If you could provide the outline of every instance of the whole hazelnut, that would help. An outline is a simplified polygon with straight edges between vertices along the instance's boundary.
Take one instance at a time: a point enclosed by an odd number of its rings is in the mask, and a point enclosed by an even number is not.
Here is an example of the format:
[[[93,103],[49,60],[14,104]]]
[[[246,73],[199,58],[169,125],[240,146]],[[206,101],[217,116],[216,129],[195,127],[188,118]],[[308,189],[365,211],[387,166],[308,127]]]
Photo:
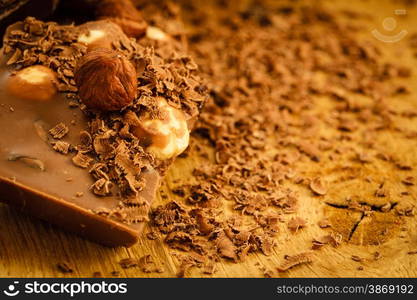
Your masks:
[[[147,24],[142,15],[137,9],[135,5],[132,0],[100,0],[95,8],[95,12],[96,16],[100,19],[107,19],[120,26],[121,28],[127,36],[136,38],[140,38],[145,35]]]
[[[80,98],[85,105],[89,108],[104,111],[115,111],[120,110],[133,102],[137,95],[137,81],[136,70],[129,60],[119,53],[108,49],[96,49],[86,54],[79,62],[75,74],[75,79]]]

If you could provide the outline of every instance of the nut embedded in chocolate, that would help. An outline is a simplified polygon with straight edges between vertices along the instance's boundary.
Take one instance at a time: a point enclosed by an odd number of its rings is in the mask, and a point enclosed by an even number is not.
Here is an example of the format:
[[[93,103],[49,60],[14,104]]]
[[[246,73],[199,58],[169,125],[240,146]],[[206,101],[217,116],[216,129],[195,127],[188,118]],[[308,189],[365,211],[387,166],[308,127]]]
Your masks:
[[[75,75],[75,79],[78,89],[80,98],[87,107],[103,111],[115,111],[120,110],[132,103],[137,94],[137,82],[136,71],[134,67],[123,55],[111,50],[103,49],[96,49],[86,54],[78,64]]]
[[[19,98],[32,101],[44,102],[51,100],[57,91],[56,84],[55,86],[57,80],[55,72],[49,68],[39,65],[33,65],[19,71],[8,79],[6,87],[8,92],[12,95]]]
[[[151,118],[149,114],[144,114],[139,117],[133,111],[128,111],[125,116],[126,122],[130,125],[132,134],[141,140],[141,144],[146,147],[148,152],[152,153],[157,159],[163,160],[170,159],[180,154],[188,147],[189,141],[189,132],[185,116],[183,112],[169,105],[163,97],[157,97],[155,102],[163,116],[161,119],[155,118]]]
[[[117,49],[119,45],[124,45],[125,47],[131,43],[130,39],[129,39],[118,25],[114,23],[109,20],[102,20],[98,21],[94,21],[88,22],[78,26],[79,32],[77,41],[87,46],[89,52],[90,51],[100,48],[105,48],[110,50]]]

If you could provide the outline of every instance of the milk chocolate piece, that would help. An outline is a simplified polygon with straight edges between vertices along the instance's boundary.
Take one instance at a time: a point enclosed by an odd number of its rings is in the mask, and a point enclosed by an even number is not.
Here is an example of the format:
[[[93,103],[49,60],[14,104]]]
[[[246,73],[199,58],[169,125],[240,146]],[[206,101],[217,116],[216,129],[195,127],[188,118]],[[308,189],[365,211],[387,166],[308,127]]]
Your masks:
[[[98,197],[90,191],[90,187],[94,182],[86,170],[74,166],[68,156],[52,150],[45,139],[54,139],[46,132],[58,123],[68,124],[69,131],[65,140],[72,145],[77,145],[79,141],[79,132],[87,128],[87,119],[80,110],[69,110],[67,100],[61,93],[47,103],[19,99],[8,94],[5,85],[10,74],[3,66],[0,75],[0,141],[0,181],[1,201],[19,208],[19,209],[100,243],[111,246],[129,246],[134,244],[143,228],[144,222],[125,224],[100,215],[97,211],[111,211],[117,208],[121,200],[119,196],[103,197]],[[150,205],[154,197],[159,184],[160,177],[156,171],[149,171],[144,175],[146,183],[144,190],[138,193],[138,197],[147,201],[146,205]]]
[[[0,60],[0,137],[0,200],[21,210],[102,244],[110,246],[131,246],[136,242],[148,217],[149,210],[160,183],[160,178],[174,159],[160,160],[152,156],[134,135],[129,132],[129,126],[125,118],[126,111],[137,114],[139,118],[144,111],[150,110],[158,117],[154,102],[163,94],[169,102],[169,95],[183,94],[181,112],[190,119],[196,119],[205,97],[194,91],[199,84],[198,77],[189,74],[190,91],[184,90],[184,79],[177,75],[181,85],[172,83],[159,86],[156,95],[144,89],[155,81],[159,68],[153,63],[164,64],[165,58],[153,58],[148,50],[135,44],[113,43],[111,47],[124,49],[123,55],[130,56],[135,65],[145,68],[147,77],[142,77],[138,88],[146,91],[122,112],[98,113],[86,109],[78,96],[73,77],[77,60],[89,50],[77,40],[84,30],[73,26],[62,26],[52,23],[43,23],[28,17],[25,21],[10,26],[4,40],[5,44]],[[28,80],[27,86],[41,89],[47,86],[43,80],[51,80],[52,75],[42,76],[43,68],[35,68],[35,73],[26,72],[35,65],[41,65],[50,69],[56,76],[57,93],[38,101],[42,93],[29,97],[20,97],[16,86],[10,93],[10,82],[20,75],[23,81]],[[164,66],[172,68],[171,72],[186,74],[183,70],[188,60],[185,55],[174,68],[169,62]],[[54,39],[51,44],[45,44],[44,35]],[[168,79],[160,78],[160,83]],[[170,92],[165,94],[167,86]]]

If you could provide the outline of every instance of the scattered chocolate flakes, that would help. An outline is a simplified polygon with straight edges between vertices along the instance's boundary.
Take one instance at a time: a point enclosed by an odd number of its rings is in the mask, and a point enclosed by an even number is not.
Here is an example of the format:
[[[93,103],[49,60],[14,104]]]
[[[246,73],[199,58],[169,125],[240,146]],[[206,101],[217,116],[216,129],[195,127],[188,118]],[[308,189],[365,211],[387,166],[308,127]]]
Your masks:
[[[184,278],[189,270],[192,268],[199,266],[200,263],[193,258],[192,256],[176,255],[175,255],[177,258],[180,264],[180,265],[177,272],[177,277],[180,278]]]
[[[156,232],[152,231],[150,233],[149,231],[146,235],[146,237],[150,240],[154,240],[158,239],[158,234]]]
[[[56,139],[60,139],[64,137],[69,131],[69,129],[64,123],[60,123],[56,125],[56,126],[49,130],[50,135],[54,138]]]
[[[132,268],[138,266],[138,261],[135,259],[131,258],[127,258],[119,261],[120,266],[124,269]]]
[[[153,259],[151,255],[146,255],[142,257],[141,257],[138,262],[138,265],[142,271],[142,272],[147,273],[162,273],[163,271],[163,269],[162,268],[157,266]]]
[[[339,234],[328,234],[330,235],[325,235],[319,238],[313,239],[312,244],[313,242],[312,249],[312,250],[316,250],[320,249],[325,245],[329,244],[333,246],[334,247],[338,247],[342,241],[343,237]]]
[[[401,216],[414,216],[415,212],[415,207],[413,203],[405,202],[405,201],[397,204],[394,209],[397,214]]]
[[[221,256],[229,259],[236,260],[237,258],[236,251],[236,247],[233,243],[231,239],[223,232],[219,232],[216,239],[216,246],[220,255]]]
[[[408,176],[402,180],[402,183],[406,185],[411,186],[415,184],[415,180],[413,176]]]
[[[73,273],[73,269],[70,267],[68,263],[64,262],[61,262],[56,265],[59,271],[65,274]]]
[[[396,167],[401,170],[407,171],[411,171],[413,168],[412,166],[405,162],[403,162],[397,161],[395,164]]]
[[[297,232],[300,229],[305,227],[307,223],[306,222],[305,220],[299,217],[291,218],[287,225],[289,229],[293,232]]]
[[[113,184],[110,180],[103,178],[101,178],[94,182],[94,183],[90,188],[96,196],[105,196],[110,195],[112,191]]]
[[[288,182],[309,186],[316,195],[328,195],[327,186],[322,178],[310,180],[301,164],[307,159],[324,174],[329,160],[341,165],[330,176],[343,172],[357,177],[353,167],[344,167],[343,165],[374,165],[374,157],[396,165],[388,151],[377,148],[381,134],[398,127],[395,118],[400,115],[388,99],[394,93],[407,91],[390,81],[409,73],[409,69],[380,59],[382,55],[379,44],[357,38],[356,31],[340,22],[336,12],[318,6],[290,5],[285,15],[274,3],[256,2],[256,13],[251,5],[234,5],[221,1],[192,6],[192,14],[174,14],[171,18],[162,13],[155,15],[156,5],[144,3],[143,10],[157,24],[171,24],[163,29],[182,27],[182,17],[190,31],[188,47],[208,82],[207,88],[210,96],[193,133],[194,137],[190,153],[194,151],[204,162],[193,171],[195,182],[189,187],[175,188],[175,193],[184,198],[157,208],[151,214],[152,225],[164,235],[169,246],[187,253],[195,253],[195,241],[204,241],[206,252],[228,260],[242,261],[253,252],[269,253],[265,236],[273,240],[278,231],[277,223],[283,214],[297,213],[299,194]],[[316,240],[317,244],[338,246],[342,240],[341,235],[334,234]],[[266,216],[272,211],[281,216],[267,223]],[[362,211],[369,208],[365,205],[352,203],[348,206]],[[322,109],[322,97],[329,99],[329,108]],[[225,207],[230,204],[234,211],[226,216]],[[213,160],[206,150],[207,146],[213,147]],[[329,220],[318,224],[323,228],[330,227]],[[323,74],[326,79],[321,83],[316,73]],[[251,224],[244,227],[242,219]],[[206,14],[216,8],[216,14]],[[259,14],[265,17],[260,23]],[[278,153],[269,154],[272,149]]]
[[[213,263],[209,263],[203,267],[203,274],[212,275],[216,273],[217,269],[216,265]]]
[[[277,268],[278,272],[284,272],[296,266],[303,264],[311,263],[313,261],[313,257],[311,252],[303,252],[298,254],[286,257],[284,262],[278,267]]]

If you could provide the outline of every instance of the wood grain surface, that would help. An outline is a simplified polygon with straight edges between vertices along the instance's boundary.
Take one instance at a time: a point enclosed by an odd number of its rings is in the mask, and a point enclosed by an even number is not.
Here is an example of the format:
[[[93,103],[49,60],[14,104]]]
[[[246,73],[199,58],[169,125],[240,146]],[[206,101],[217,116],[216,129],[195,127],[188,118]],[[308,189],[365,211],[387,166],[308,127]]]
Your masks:
[[[244,263],[222,261],[217,264],[217,272],[213,275],[205,275],[197,268],[192,268],[186,277],[263,277],[262,268],[271,269],[275,277],[417,277],[417,254],[410,254],[417,251],[417,216],[399,216],[393,208],[386,211],[375,210],[370,216],[344,208],[344,196],[353,192],[364,199],[375,192],[375,185],[353,180],[340,180],[346,172],[354,173],[357,178],[372,177],[375,182],[384,181],[389,186],[391,198],[382,200],[415,206],[417,202],[417,187],[397,183],[408,176],[416,176],[417,164],[417,138],[404,138],[394,130],[379,134],[377,141],[382,149],[413,166],[414,170],[400,170],[391,164],[380,160],[373,160],[369,163],[351,162],[349,172],[337,162],[325,159],[317,163],[304,159],[299,167],[307,177],[321,176],[332,182],[329,193],[322,197],[314,196],[308,188],[296,186],[301,196],[297,215],[307,220],[307,227],[292,234],[283,223],[280,229],[273,255],[250,254]],[[44,222],[24,215],[4,205],[0,205],[0,277],[90,277],[97,271],[105,277],[119,276],[124,277],[175,277],[179,269],[179,262],[161,239],[150,240],[144,235],[138,244],[130,248],[106,248],[65,232]],[[399,110],[417,109],[417,60],[408,45],[410,36],[417,31],[417,9],[413,6],[407,6],[405,1],[324,1],[323,5],[334,11],[347,9],[371,15],[370,19],[357,21],[355,25],[364,26],[359,38],[374,39],[371,32],[374,28],[381,30],[384,18],[393,17],[397,22],[393,34],[406,30],[408,36],[395,43],[387,43],[375,40],[384,52],[386,59],[410,66],[413,70],[412,76],[401,81],[409,87],[412,92],[390,99]],[[311,247],[313,238],[326,234],[328,229],[321,229],[316,223],[325,216],[333,223],[333,229],[344,237],[342,244],[336,248],[327,245],[321,249],[313,252],[314,258],[312,263],[298,266],[286,272],[277,272],[276,267],[282,263],[285,255],[308,251]],[[205,161],[191,149],[189,157],[176,160],[163,183],[154,206],[162,204],[174,199],[182,200],[171,192],[176,186],[193,180],[191,170]],[[120,259],[142,257],[150,254],[157,264],[163,267],[164,273],[144,273],[138,268],[123,269],[119,264]],[[398,117],[398,122],[411,130],[417,130],[417,118],[405,119]],[[332,102],[324,97],[316,109],[325,112],[331,108]],[[72,273],[64,274],[58,270],[57,263],[65,262],[73,269]],[[406,9],[407,15],[395,15],[395,9]],[[399,196],[404,190],[410,194],[405,198]],[[380,253],[380,259],[375,259],[375,252]],[[353,260],[352,256],[360,257],[361,261]],[[145,234],[151,229],[147,225]]]

